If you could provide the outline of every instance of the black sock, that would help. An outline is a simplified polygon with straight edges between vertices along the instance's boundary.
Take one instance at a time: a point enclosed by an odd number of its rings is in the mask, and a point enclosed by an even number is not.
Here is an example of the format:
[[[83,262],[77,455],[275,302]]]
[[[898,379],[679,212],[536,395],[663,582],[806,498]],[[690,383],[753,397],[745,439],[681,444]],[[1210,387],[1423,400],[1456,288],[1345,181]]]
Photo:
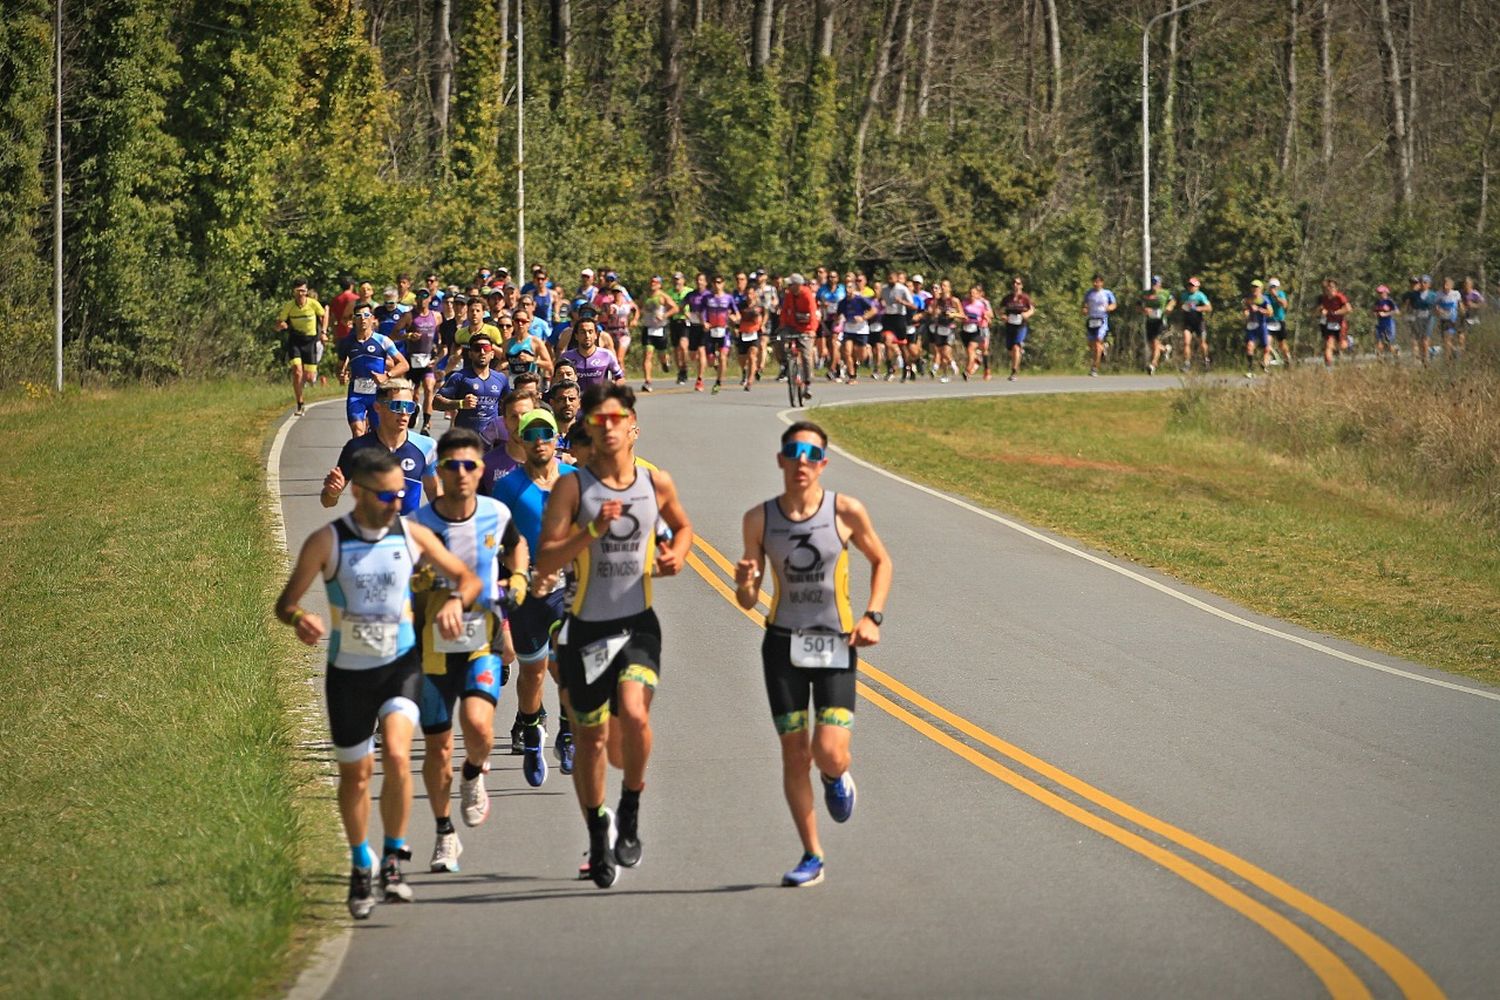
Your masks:
[[[634,807],[638,808],[640,796],[643,788],[634,790],[622,786],[620,805],[622,809],[629,807]]]
[[[462,766],[462,775],[465,780],[473,780],[482,774],[482,767],[467,760],[465,760]]]
[[[525,727],[530,727],[538,725],[542,718],[542,713],[538,713],[528,715],[523,713],[520,717],[521,724]]]
[[[590,811],[587,818],[588,825],[591,832],[596,831],[602,832],[608,829],[609,818],[602,805]]]
[[[437,834],[442,835],[451,834],[456,832],[450,816],[441,817],[436,820],[436,830]]]

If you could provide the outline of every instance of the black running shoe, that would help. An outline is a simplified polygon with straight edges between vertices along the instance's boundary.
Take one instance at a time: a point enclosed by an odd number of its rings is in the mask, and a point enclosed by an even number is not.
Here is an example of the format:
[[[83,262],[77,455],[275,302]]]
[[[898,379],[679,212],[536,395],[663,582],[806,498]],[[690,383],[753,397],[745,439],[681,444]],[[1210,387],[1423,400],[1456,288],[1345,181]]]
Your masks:
[[[373,893],[373,868],[355,866],[351,869],[347,904],[351,916],[356,920],[367,920],[377,903]]]
[[[610,888],[615,882],[619,874],[614,856],[615,820],[612,811],[605,810],[605,823],[597,825],[590,823],[590,845],[588,861],[589,876],[598,888]]]
[[[638,834],[639,804],[638,798],[632,802],[622,797],[617,813],[617,830],[614,848],[615,859],[622,867],[634,867],[641,861],[642,847]]]

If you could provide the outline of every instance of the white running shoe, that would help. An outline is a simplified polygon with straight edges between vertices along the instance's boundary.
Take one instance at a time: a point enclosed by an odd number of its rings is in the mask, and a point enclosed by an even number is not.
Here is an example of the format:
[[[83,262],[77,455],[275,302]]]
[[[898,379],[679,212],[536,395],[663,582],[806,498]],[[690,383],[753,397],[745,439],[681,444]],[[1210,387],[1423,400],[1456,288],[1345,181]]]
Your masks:
[[[463,818],[466,825],[472,827],[483,824],[490,810],[490,800],[485,784],[485,775],[489,770],[489,764],[486,762],[480,775],[472,780],[461,778],[461,806]]]
[[[430,872],[456,872],[460,871],[459,858],[463,851],[463,847],[456,831],[444,834],[438,834],[435,844],[430,865]]]

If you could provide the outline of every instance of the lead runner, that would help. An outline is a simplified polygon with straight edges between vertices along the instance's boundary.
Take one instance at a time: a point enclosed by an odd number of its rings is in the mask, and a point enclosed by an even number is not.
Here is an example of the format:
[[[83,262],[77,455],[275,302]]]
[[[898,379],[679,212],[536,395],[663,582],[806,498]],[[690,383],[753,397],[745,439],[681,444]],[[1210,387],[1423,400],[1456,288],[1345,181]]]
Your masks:
[[[835,822],[846,822],[853,813],[857,789],[849,772],[851,732],[855,704],[857,648],[877,645],[893,572],[892,563],[863,504],[851,496],[826,491],[819,482],[827,461],[827,435],[817,424],[799,420],[784,431],[777,462],[783,477],[783,494],[747,510],[743,520],[744,554],[736,566],[736,600],[747,611],[756,605],[760,580],[768,564],[775,583],[762,650],[764,677],[782,752],[784,792],[805,851],[799,864],[781,878],[784,886],[801,887],[819,884],[824,877],[824,856],[817,832],[809,770],[815,763],[820,773],[827,807]],[[871,564],[871,594],[862,617],[854,619],[849,599],[848,546],[851,541]],[[816,728],[809,738],[807,708],[810,696],[816,711]]]

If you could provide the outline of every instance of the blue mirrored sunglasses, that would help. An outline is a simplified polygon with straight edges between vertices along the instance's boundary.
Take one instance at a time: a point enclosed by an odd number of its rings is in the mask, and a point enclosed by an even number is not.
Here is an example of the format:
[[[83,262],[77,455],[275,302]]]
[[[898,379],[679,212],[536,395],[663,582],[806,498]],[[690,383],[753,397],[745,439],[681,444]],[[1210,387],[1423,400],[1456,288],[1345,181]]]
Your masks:
[[[522,440],[529,443],[552,440],[556,437],[556,433],[552,427],[544,423],[534,423],[520,432]]]
[[[382,404],[388,411],[397,414],[401,414],[414,415],[418,410],[418,405],[415,401],[407,400],[387,400]]]
[[[782,446],[780,455],[791,461],[805,460],[815,464],[825,460],[825,451],[823,447],[802,441],[789,441]]]

